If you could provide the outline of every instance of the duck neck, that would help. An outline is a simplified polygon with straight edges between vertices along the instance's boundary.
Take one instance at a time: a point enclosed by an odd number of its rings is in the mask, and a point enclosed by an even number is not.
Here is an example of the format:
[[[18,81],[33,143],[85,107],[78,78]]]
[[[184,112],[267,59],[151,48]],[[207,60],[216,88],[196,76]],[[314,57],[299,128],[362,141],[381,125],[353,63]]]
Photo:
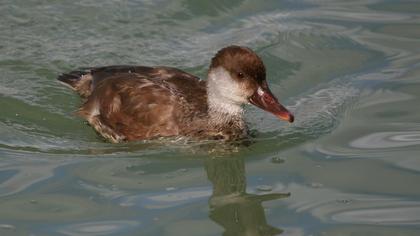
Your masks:
[[[243,123],[243,109],[240,105],[236,104],[228,103],[221,98],[212,96],[208,93],[208,104],[209,108],[208,111],[210,119],[210,123],[214,125],[220,126],[231,125],[238,122]]]

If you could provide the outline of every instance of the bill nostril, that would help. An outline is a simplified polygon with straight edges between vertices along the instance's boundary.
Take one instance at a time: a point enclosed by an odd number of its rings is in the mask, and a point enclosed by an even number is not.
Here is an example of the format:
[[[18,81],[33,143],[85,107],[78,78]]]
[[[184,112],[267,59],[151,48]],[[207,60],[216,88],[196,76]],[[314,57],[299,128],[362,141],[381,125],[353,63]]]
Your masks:
[[[294,118],[295,119],[293,114],[290,114],[289,117],[289,122],[292,123],[294,122]]]

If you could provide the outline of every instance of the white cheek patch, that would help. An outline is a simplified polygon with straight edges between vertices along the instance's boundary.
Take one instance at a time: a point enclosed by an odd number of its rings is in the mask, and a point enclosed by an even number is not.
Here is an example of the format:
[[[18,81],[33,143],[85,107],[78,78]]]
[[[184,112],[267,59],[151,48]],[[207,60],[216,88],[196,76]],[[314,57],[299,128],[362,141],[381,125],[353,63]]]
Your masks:
[[[208,82],[207,86],[208,98],[209,105],[212,110],[216,110],[224,113],[233,114],[241,114],[243,111],[241,105],[247,103],[248,101],[247,97],[244,92],[239,83],[230,76],[229,72],[222,67],[219,67],[211,70],[208,76]]]
[[[237,81],[233,79],[228,71],[222,67],[219,67],[214,69],[210,72],[208,77],[209,81],[208,86],[209,84],[209,91],[222,98],[229,102],[229,101],[233,103],[242,104],[247,102],[247,97],[244,90],[240,86],[240,85]]]

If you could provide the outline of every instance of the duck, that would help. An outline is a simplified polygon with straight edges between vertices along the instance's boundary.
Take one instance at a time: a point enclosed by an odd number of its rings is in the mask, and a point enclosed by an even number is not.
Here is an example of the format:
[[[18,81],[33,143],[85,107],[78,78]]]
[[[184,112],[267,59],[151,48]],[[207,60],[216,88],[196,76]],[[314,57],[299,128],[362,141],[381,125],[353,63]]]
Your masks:
[[[58,76],[58,81],[68,86],[80,95],[84,101],[76,114],[84,119],[102,136],[107,140],[113,143],[169,137],[184,137],[201,140],[221,140],[228,141],[244,139],[250,134],[244,119],[244,105],[251,104],[274,115],[280,119],[290,122],[294,122],[294,116],[277,99],[270,90],[266,78],[266,71],[263,61],[252,49],[242,46],[231,45],[220,49],[211,60],[207,75],[207,80],[202,80],[198,77],[177,68],[162,66],[151,67],[147,66],[120,65],[85,68],[64,73]]]

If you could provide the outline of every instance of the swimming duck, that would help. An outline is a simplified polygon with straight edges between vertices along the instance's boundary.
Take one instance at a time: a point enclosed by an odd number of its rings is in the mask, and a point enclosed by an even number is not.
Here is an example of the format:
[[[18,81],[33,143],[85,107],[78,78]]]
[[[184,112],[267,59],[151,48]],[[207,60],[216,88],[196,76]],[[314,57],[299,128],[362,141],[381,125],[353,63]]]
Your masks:
[[[195,76],[178,69],[169,67],[121,66],[113,66],[97,67],[73,71],[60,75],[58,80],[69,86],[79,94],[86,101],[76,113],[89,123],[97,132],[110,141],[115,143],[125,141],[154,139],[159,137],[182,136],[198,139],[212,139],[237,140],[248,136],[247,126],[243,118],[243,105],[250,103],[273,114],[283,120],[293,122],[294,117],[277,99],[270,90],[267,83],[265,67],[259,56],[249,48],[240,46],[228,46],[218,51],[211,61],[207,81],[202,80]]]

